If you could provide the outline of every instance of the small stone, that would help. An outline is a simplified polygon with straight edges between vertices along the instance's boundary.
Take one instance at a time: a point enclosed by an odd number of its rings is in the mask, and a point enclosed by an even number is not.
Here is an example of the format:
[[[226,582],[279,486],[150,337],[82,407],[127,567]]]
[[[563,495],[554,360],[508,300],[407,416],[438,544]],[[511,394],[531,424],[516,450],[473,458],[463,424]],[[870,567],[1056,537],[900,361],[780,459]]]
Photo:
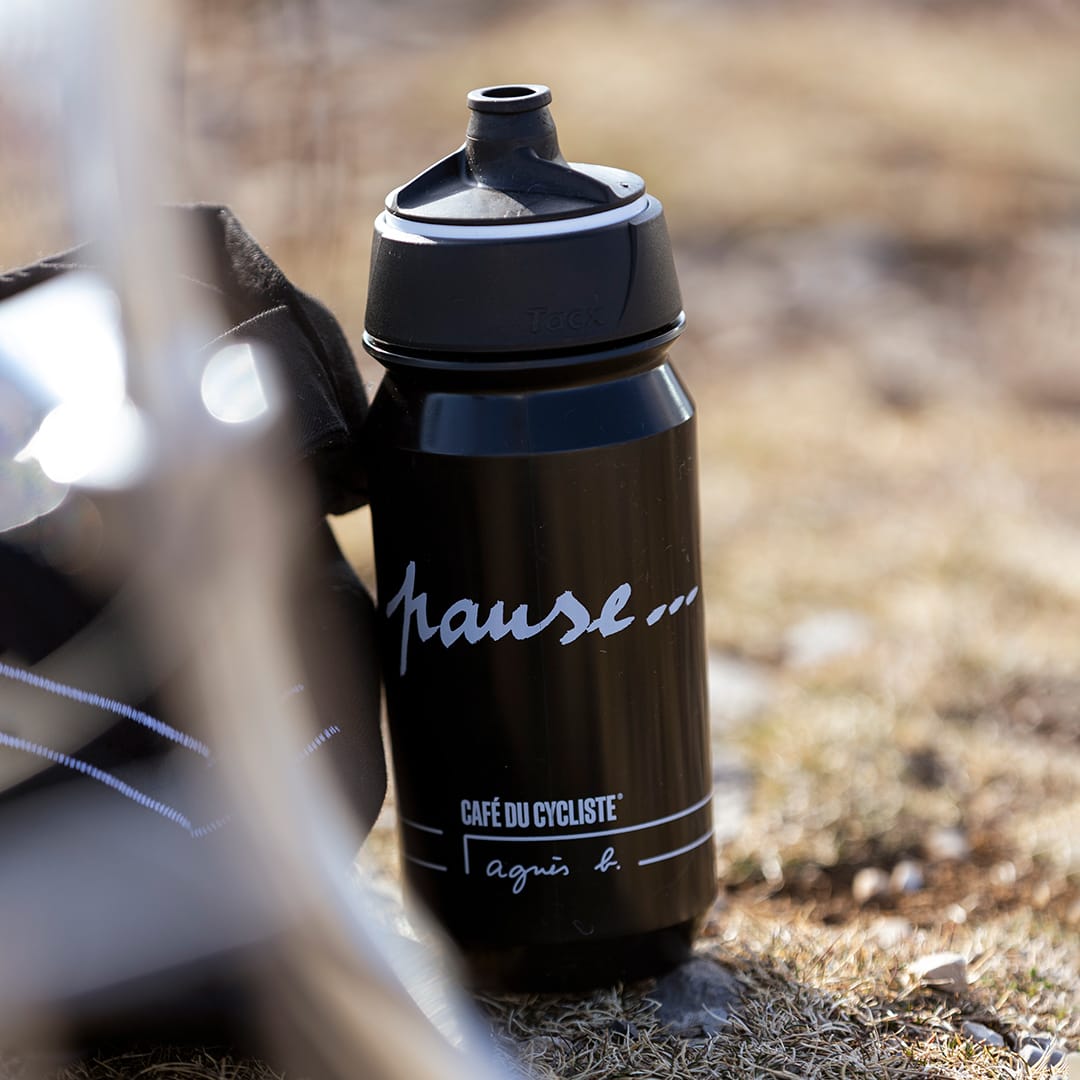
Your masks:
[[[1068,1080],[1080,1080],[1080,1052],[1073,1052],[1066,1055],[1062,1064],[1063,1070]]]
[[[1054,1045],[1053,1040],[1044,1036],[1028,1037],[1022,1038],[1018,1053],[1029,1066],[1041,1065],[1045,1067],[1053,1067],[1063,1062],[1066,1056],[1065,1051]]]
[[[967,920],[969,911],[960,904],[956,903],[952,903],[945,909],[944,916],[946,921],[958,925],[963,925]]]
[[[896,916],[881,919],[872,927],[871,932],[878,945],[882,948],[888,950],[892,949],[913,936],[914,929],[911,923],[903,917]]]
[[[1037,882],[1032,888],[1030,901],[1032,906],[1037,909],[1045,909],[1050,903],[1053,897],[1052,888],[1046,880]]]
[[[741,984],[730,970],[705,957],[692,957],[658,980],[646,997],[659,1005],[656,1017],[670,1033],[688,1038],[716,1035],[725,1028],[741,996]]]
[[[961,954],[948,952],[925,955],[911,964],[908,969],[913,976],[923,983],[936,989],[951,993],[962,993],[967,987],[967,969],[966,960]]]
[[[953,826],[934,828],[928,835],[924,843],[924,849],[928,858],[937,861],[958,861],[967,858],[970,854],[970,846],[965,831],[961,828]]]
[[[722,730],[752,719],[765,709],[773,695],[773,688],[763,669],[759,666],[719,652],[710,652],[707,669],[710,716],[714,729]]]
[[[991,868],[990,875],[991,881],[995,884],[1005,886],[1009,886],[1015,884],[1017,877],[1017,870],[1015,865],[1012,861],[1006,860],[996,864]]]
[[[871,636],[869,623],[864,617],[854,612],[843,610],[823,611],[808,617],[789,628],[784,638],[784,652],[789,665],[795,667],[812,667],[861,652],[869,645]]]
[[[982,1044],[997,1047],[1004,1047],[1005,1043],[1003,1036],[994,1030],[976,1022],[967,1021],[962,1024],[962,1033],[974,1041]]]
[[[851,890],[853,898],[858,904],[863,905],[870,901],[884,896],[889,892],[890,876],[883,870],[876,867],[866,867],[859,870],[855,875],[852,882]]]
[[[903,894],[916,892],[922,889],[925,883],[925,879],[921,864],[914,860],[905,859],[895,865],[890,876],[889,883],[891,890],[895,893]]]
[[[1050,1049],[1054,1044],[1054,1038],[1048,1035],[1030,1034],[1019,1037],[1019,1047],[1030,1046],[1035,1046],[1042,1050]]]

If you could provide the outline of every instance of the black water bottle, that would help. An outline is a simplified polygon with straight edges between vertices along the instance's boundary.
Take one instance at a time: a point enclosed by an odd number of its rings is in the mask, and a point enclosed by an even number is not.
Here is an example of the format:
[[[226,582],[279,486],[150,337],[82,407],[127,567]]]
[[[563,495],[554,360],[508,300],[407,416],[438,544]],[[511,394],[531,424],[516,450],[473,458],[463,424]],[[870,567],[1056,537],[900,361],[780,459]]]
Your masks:
[[[666,357],[685,320],[662,209],[635,173],[565,161],[559,149],[546,86],[485,87],[467,95],[471,116],[464,146],[391,194],[376,223],[364,345],[387,369],[369,417],[370,485],[386,688],[406,879],[461,946],[476,984],[531,989],[597,985],[657,972],[681,960],[715,894],[694,407]]]

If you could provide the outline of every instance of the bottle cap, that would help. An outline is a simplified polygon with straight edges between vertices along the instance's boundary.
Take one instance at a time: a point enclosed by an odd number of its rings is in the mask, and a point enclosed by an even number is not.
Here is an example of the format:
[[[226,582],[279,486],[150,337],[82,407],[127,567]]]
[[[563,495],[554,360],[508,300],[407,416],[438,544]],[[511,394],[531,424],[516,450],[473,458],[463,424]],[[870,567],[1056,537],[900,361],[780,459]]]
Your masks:
[[[364,341],[369,352],[387,362],[430,364],[507,361],[511,355],[588,352],[663,335],[674,337],[682,327],[682,307],[662,208],[637,174],[612,167],[566,162],[549,108],[551,90],[535,83],[482,87],[468,94],[470,117],[464,145],[391,193],[376,223]]]

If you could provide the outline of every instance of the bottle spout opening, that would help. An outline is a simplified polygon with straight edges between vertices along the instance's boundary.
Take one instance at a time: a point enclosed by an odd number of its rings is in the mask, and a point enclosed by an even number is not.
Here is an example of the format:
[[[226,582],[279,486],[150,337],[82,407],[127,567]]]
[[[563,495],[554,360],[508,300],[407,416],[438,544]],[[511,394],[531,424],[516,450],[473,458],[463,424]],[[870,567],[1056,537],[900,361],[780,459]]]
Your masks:
[[[552,99],[550,88],[541,84],[517,84],[515,85],[496,85],[472,90],[467,97],[467,104],[471,110],[484,113],[511,114],[527,112],[550,105]]]

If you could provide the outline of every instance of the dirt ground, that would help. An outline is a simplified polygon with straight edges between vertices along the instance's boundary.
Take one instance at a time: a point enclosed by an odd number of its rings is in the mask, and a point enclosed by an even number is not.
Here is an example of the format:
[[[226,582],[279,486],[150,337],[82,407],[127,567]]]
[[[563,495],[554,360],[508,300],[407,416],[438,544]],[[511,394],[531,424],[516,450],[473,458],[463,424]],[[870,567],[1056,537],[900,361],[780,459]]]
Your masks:
[[[169,197],[229,203],[289,275],[338,313],[372,385],[379,370],[359,349],[371,222],[386,192],[459,143],[468,88],[507,80],[549,83],[566,156],[636,169],[666,204],[690,325],[672,356],[699,407],[707,614],[714,659],[714,739],[721,806],[732,806],[721,835],[720,892],[700,949],[738,969],[750,990],[736,1025],[707,1044],[673,1043],[654,1025],[643,986],[572,998],[485,997],[480,1004],[537,1075],[567,1077],[697,1076],[1000,1077],[1026,1073],[1015,1047],[1025,1034],[1053,1034],[1064,1049],[1080,1050],[1080,368],[1080,15],[1069,2],[801,3],[757,0],[553,4],[280,2],[185,0],[176,73],[185,108],[179,143],[188,170]],[[40,177],[50,158],[30,129],[0,163],[0,266],[12,266],[69,242],[68,225],[43,200]],[[910,981],[908,963],[943,948],[966,955],[971,987],[957,996],[927,990]],[[898,863],[918,869],[921,887],[862,896],[863,870],[895,874]],[[337,524],[360,572],[372,576],[364,512]],[[369,843],[371,859],[392,879],[397,852],[391,807]],[[970,1019],[1002,1033],[1005,1048],[983,1047],[961,1033]],[[186,1063],[191,1075],[213,1075],[216,1065]]]

